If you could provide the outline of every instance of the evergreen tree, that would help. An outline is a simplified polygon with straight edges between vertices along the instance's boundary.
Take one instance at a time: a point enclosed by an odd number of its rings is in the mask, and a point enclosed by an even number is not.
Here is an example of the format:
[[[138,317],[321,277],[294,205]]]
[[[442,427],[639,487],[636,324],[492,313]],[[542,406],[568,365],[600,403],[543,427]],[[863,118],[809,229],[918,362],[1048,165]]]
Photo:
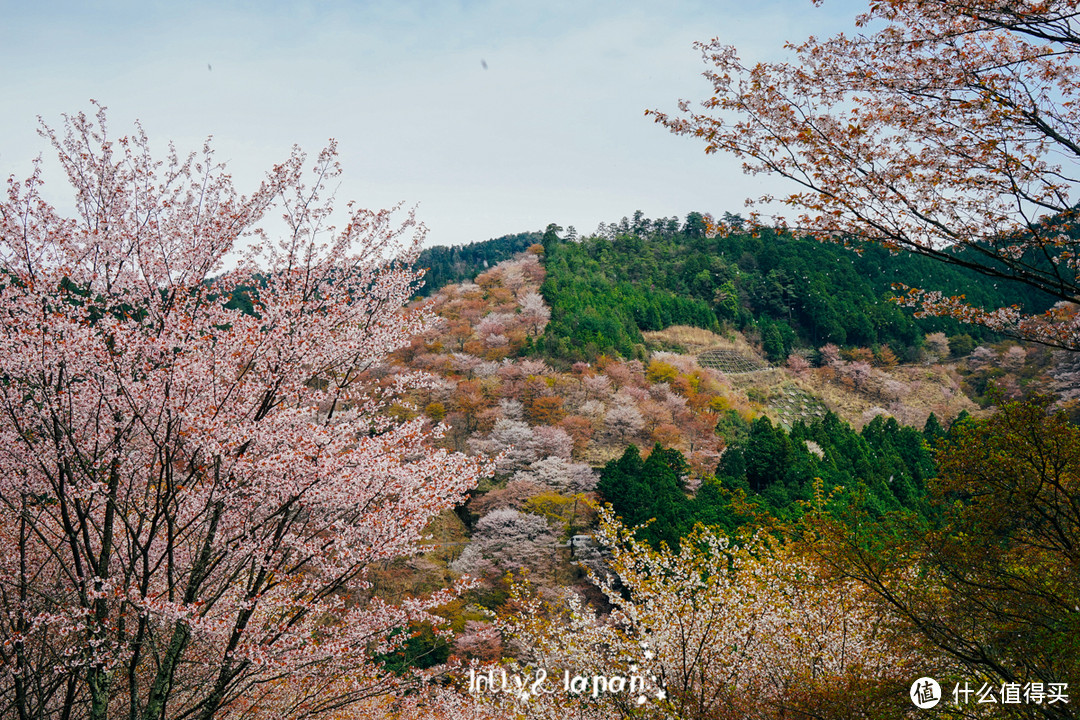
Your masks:
[[[942,426],[934,413],[931,413],[927,419],[923,431],[923,435],[927,443],[932,447],[939,440],[943,439],[946,435],[946,431]]]
[[[631,444],[618,460],[609,461],[601,473],[597,490],[627,526],[639,526],[651,521],[648,526],[639,532],[640,537],[657,547],[662,542],[673,548],[677,547],[680,535],[687,522],[689,502],[685,494],[684,478],[691,468],[678,450],[663,448],[658,442],[646,460],[642,461],[638,448]]]
[[[602,470],[597,485],[597,492],[611,505],[618,516],[622,518],[624,523],[630,526],[640,525],[649,518],[643,514],[646,504],[648,492],[643,479],[643,461],[636,445],[629,445],[619,459],[609,461]]]
[[[900,426],[894,418],[878,417],[858,433],[830,412],[822,419],[809,424],[796,423],[790,433],[763,417],[753,421],[745,438],[729,445],[717,468],[716,487],[703,488],[693,503],[690,521],[717,522],[738,524],[744,521],[729,509],[732,494],[741,491],[765,512],[784,518],[796,518],[804,511],[800,502],[812,500],[815,481],[821,480],[826,495],[833,496],[838,508],[854,502],[876,516],[904,507],[925,515],[926,482],[936,473],[933,458],[921,432],[914,428]],[[809,448],[811,442],[816,446],[813,453]]]
[[[746,479],[751,489],[756,492],[761,492],[769,485],[784,479],[792,460],[792,447],[786,432],[780,426],[774,426],[767,416],[762,416],[753,422],[744,450],[746,473]]]

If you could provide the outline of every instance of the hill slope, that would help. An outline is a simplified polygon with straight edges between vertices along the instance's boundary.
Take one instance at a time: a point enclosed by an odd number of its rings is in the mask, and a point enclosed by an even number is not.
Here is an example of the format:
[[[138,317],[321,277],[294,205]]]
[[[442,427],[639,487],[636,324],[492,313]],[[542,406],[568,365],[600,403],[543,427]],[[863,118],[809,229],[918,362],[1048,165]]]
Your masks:
[[[1047,309],[1054,300],[1017,283],[993,282],[973,271],[907,254],[893,255],[878,246],[858,246],[859,253],[840,245],[826,244],[771,230],[710,238],[692,215],[681,228],[669,220],[636,219],[634,223],[604,227],[602,233],[574,242],[545,242],[547,278],[541,291],[552,309],[552,318],[541,344],[548,356],[586,360],[604,353],[643,358],[642,333],[680,324],[712,329],[729,326],[757,339],[771,361],[781,361],[795,348],[815,348],[828,343],[851,346],[889,345],[901,359],[913,359],[925,333],[942,331],[949,335],[967,333],[984,340],[990,333],[946,319],[920,318],[888,301],[895,283],[937,289],[950,294],[964,294],[972,303],[993,308],[1016,304],[1035,312]]]

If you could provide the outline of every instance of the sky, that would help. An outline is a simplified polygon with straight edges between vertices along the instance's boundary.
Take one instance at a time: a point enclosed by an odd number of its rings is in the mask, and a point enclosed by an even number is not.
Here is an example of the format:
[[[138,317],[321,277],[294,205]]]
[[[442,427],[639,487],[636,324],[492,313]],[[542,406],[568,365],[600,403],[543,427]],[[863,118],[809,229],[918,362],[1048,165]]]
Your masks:
[[[684,217],[688,212],[741,212],[744,198],[782,187],[773,180],[744,176],[734,158],[704,155],[702,143],[673,135],[644,115],[646,108],[675,112],[679,99],[704,100],[710,91],[694,41],[717,37],[738,47],[745,60],[782,59],[784,41],[850,30],[858,5],[851,0],[833,0],[816,9],[809,0],[667,0],[663,2],[592,0],[529,2],[502,0],[411,1],[243,2],[30,2],[0,0],[0,57],[4,110],[0,115],[0,177],[28,175],[33,158],[50,150],[37,134],[38,117],[58,128],[64,113],[92,112],[91,99],[106,105],[113,134],[128,133],[137,118],[157,148],[172,140],[180,151],[197,150],[210,135],[218,159],[227,162],[241,192],[251,192],[269,167],[285,159],[294,143],[313,155],[334,137],[344,170],[336,196],[373,209],[405,203],[429,229],[425,245],[462,244],[545,227],[554,222],[586,234],[641,209],[647,217]],[[56,168],[45,165],[51,193],[64,188]]]

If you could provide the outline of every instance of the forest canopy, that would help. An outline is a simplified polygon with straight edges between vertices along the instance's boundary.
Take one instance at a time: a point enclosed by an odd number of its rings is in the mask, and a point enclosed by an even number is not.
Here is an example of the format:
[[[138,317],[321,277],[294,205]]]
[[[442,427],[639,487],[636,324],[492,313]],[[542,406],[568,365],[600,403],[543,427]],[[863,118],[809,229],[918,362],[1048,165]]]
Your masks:
[[[604,352],[632,357],[641,355],[642,333],[678,324],[717,330],[723,327],[756,332],[769,359],[781,362],[795,347],[816,348],[826,344],[867,346],[888,345],[902,358],[921,345],[925,333],[944,332],[949,336],[974,331],[976,338],[993,337],[983,329],[966,326],[950,318],[921,318],[889,301],[897,284],[933,283],[981,307],[1020,306],[1030,312],[1043,312],[1055,302],[1053,297],[1017,282],[989,282],[977,272],[865,243],[846,247],[770,228],[714,235],[706,232],[707,217],[692,212],[681,225],[674,219],[649,220],[637,212],[633,220],[602,226],[597,234],[575,241],[549,243],[544,261],[548,276],[541,290],[553,316],[541,341],[543,351],[550,356],[589,360]],[[742,220],[729,214],[728,220],[736,229]]]

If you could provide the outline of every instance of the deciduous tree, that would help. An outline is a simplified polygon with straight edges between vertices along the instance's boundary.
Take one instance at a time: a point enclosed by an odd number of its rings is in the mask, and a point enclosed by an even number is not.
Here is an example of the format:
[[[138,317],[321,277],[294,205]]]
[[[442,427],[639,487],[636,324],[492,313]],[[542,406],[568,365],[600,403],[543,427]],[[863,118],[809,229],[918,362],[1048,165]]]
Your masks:
[[[523,421],[516,420],[498,419],[487,439],[471,438],[469,443],[475,451],[497,456],[496,467],[500,473],[510,472],[537,460],[542,452],[542,440],[538,438],[533,428]]]
[[[507,508],[492,511],[477,522],[472,540],[452,566],[455,571],[477,575],[487,575],[519,570],[526,568],[534,570],[546,567],[552,560],[557,539],[547,520],[542,516]]]
[[[997,690],[1005,683],[1064,683],[1073,688],[1080,680],[1080,649],[1077,638],[1080,616],[1080,432],[1062,413],[1049,412],[1045,399],[1024,403],[1009,403],[987,420],[954,423],[948,439],[939,443],[937,479],[928,481],[932,511],[929,525],[907,516],[871,517],[858,512],[840,522],[823,515],[815,517],[817,528],[825,530],[817,547],[823,559],[876,594],[914,649],[926,659],[926,668],[984,680]],[[1057,702],[1014,707],[1002,705],[998,711],[1005,717],[1076,718],[1074,705]],[[943,434],[928,423],[928,433]]]
[[[909,707],[907,658],[892,651],[884,625],[862,587],[849,580],[831,581],[816,564],[787,546],[769,541],[763,533],[738,545],[699,527],[676,552],[651,547],[614,521],[610,513],[603,510],[597,539],[610,553],[611,578],[594,577],[615,610],[603,623],[571,599],[563,625],[536,602],[523,603],[522,612],[505,624],[505,632],[527,648],[536,663],[553,660],[599,674],[642,672],[655,676],[664,693],[648,692],[647,702],[620,704],[618,694],[587,700],[609,718],[643,717],[700,720],[751,718],[829,717],[834,718],[899,717]]]
[[[522,318],[528,328],[531,335],[536,336],[541,332],[549,320],[551,314],[549,309],[544,303],[542,296],[538,293],[533,291],[526,294],[520,301],[520,308]]]
[[[866,31],[791,45],[794,62],[744,65],[735,49],[717,39],[699,44],[714,92],[697,113],[683,100],[680,115],[651,114],[675,133],[702,138],[709,153],[724,151],[743,159],[747,172],[777,174],[799,186],[782,200],[802,213],[788,221],[822,239],[861,238],[972,268],[991,277],[1018,280],[1068,302],[1080,298],[1080,281],[1077,276],[1075,186],[1080,163],[1080,88],[1077,58],[1080,53],[1080,15],[1073,0],[1003,3],[996,0],[873,0],[856,22]],[[1078,318],[1053,312],[1034,317],[1014,308],[981,309],[928,290],[912,290],[907,299],[931,313],[948,314],[1023,338],[1071,349],[1080,349]]]
[[[333,143],[312,161],[296,149],[250,196],[240,196],[211,152],[155,159],[144,133],[113,139],[101,108],[96,117],[70,116],[62,134],[45,128],[75,193],[75,216],[65,217],[43,198],[41,165],[23,183],[10,178],[0,209],[0,539],[0,715],[6,717],[143,718],[299,717],[329,712],[400,686],[368,653],[391,649],[390,631],[423,616],[429,601],[393,608],[369,596],[364,581],[366,565],[415,552],[428,520],[458,502],[478,477],[476,461],[430,447],[424,418],[398,423],[382,414],[398,390],[420,382],[419,377],[399,375],[384,394],[365,383],[365,370],[429,324],[425,312],[402,312],[418,276],[408,268],[423,232],[410,217],[350,208],[343,225],[334,228],[327,186],[339,174]],[[233,271],[223,272],[223,261],[245,235],[256,240]],[[273,207],[283,213],[283,231],[273,239],[256,228]],[[253,314],[231,309],[230,294],[246,286]]]
[[[591,492],[595,487],[598,479],[594,471],[586,463],[572,463],[560,457],[552,456],[533,462],[527,470],[518,471],[513,477],[514,480],[527,480],[567,494]]]

